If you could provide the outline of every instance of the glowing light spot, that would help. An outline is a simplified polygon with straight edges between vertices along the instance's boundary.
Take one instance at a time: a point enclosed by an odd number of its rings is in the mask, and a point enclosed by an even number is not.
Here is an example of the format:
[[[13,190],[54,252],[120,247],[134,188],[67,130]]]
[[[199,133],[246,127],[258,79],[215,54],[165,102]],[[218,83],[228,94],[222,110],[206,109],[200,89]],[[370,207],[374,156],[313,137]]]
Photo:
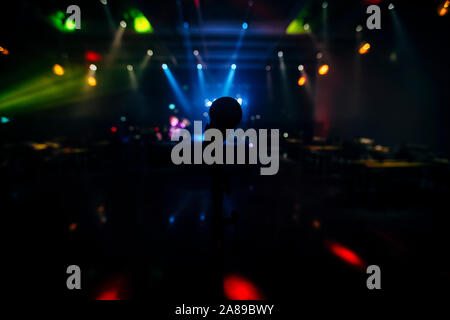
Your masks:
[[[201,222],[202,221],[205,221],[205,216],[203,213],[200,217]]]
[[[89,67],[90,70],[95,71],[97,70],[97,66],[95,64],[91,64]]]
[[[260,291],[251,281],[244,277],[240,275],[235,274],[231,274],[224,277],[224,290],[225,298],[229,300],[264,300],[263,296]]]
[[[439,10],[438,15],[440,16],[444,16],[448,13],[448,9],[445,7],[443,7]]]
[[[162,69],[166,70],[168,68],[167,64],[162,64]]]
[[[363,55],[365,54],[370,50],[371,46],[369,43],[364,43],[364,44],[360,46],[359,51],[358,49],[359,54]]]
[[[395,8],[393,4],[391,2],[388,7],[389,10],[393,10]]]
[[[197,56],[199,55],[199,51],[198,50],[194,50],[193,53],[196,57]]]
[[[110,128],[110,130],[112,133],[116,133],[117,131],[117,127],[114,126]]]
[[[147,49],[147,55],[149,56],[153,56],[153,52],[150,48],[148,51]]]
[[[91,76],[89,76],[87,82],[88,80],[88,85],[94,87],[92,86],[96,86],[97,85],[97,81],[95,77]]]
[[[248,24],[249,23],[245,22],[243,23],[242,24],[242,29],[246,30],[248,28]]]
[[[303,65],[299,65],[298,68],[299,71],[303,71],[304,70],[304,66]]]
[[[265,68],[266,71],[270,71],[271,70],[271,66],[269,65],[268,64]]]
[[[322,8],[325,9],[328,7],[328,3],[327,2],[323,2],[322,4]]]
[[[237,66],[235,65],[237,64],[232,64],[231,67],[231,69],[235,70]]]
[[[66,30],[71,31],[75,30],[76,26],[75,22],[71,19],[67,19],[64,26]]]
[[[176,104],[169,104],[169,108],[170,110],[174,110],[176,106],[174,105]]]
[[[349,264],[358,269],[363,270],[366,265],[366,263],[354,252],[348,248],[336,242],[332,241],[325,241],[325,244],[332,254],[336,256],[348,264]]]
[[[123,19],[120,23],[120,27],[125,28],[126,28],[127,24]]]
[[[150,23],[147,18],[143,15],[138,15],[134,20],[134,28],[136,32],[141,33],[151,33],[152,31],[152,27]]]
[[[318,70],[318,72],[320,75],[324,75],[328,73],[329,69],[329,66],[325,64],[326,65],[321,65]]]
[[[104,5],[108,4],[107,3],[107,0],[100,0],[100,2]]]
[[[1,117],[0,120],[1,123],[4,124],[8,123],[10,120],[9,118],[5,117]]]
[[[133,71],[133,66],[131,65],[127,65],[127,70],[129,71]]]
[[[128,119],[124,116],[121,116],[120,120],[123,122],[124,122]]]
[[[176,217],[172,216],[169,218],[169,221],[172,225],[175,221],[175,218]]]
[[[356,32],[361,32],[363,29],[364,28],[360,25],[359,24],[356,28]]]
[[[283,137],[286,138],[288,138],[288,134],[286,131],[284,134],[283,132]]]
[[[320,52],[319,51],[316,55],[317,60],[318,59],[321,59],[323,56],[324,55]]]
[[[202,65],[203,64],[197,64],[197,69],[200,70],[203,68]]]
[[[306,82],[306,78],[305,76],[301,76],[298,80],[298,84],[299,86],[303,86]]]
[[[93,62],[98,61],[101,59],[101,56],[97,53],[93,51],[87,51],[85,55],[85,58],[89,61]]]
[[[61,65],[57,64],[56,63],[53,67],[53,73],[59,76],[65,75],[64,74],[64,69]]]
[[[277,54],[279,58],[282,58],[284,54],[283,51],[279,51]]]
[[[305,23],[303,27],[305,31],[308,31],[310,29],[310,25],[307,23]]]
[[[179,119],[177,117],[173,116],[171,117],[170,117],[169,121],[171,126],[174,127],[178,125],[179,121]]]
[[[320,228],[320,222],[318,220],[314,220],[312,224],[315,229],[316,227],[316,229]]]
[[[71,223],[69,226],[69,231],[72,232],[75,230],[76,230],[77,226],[77,223]]]

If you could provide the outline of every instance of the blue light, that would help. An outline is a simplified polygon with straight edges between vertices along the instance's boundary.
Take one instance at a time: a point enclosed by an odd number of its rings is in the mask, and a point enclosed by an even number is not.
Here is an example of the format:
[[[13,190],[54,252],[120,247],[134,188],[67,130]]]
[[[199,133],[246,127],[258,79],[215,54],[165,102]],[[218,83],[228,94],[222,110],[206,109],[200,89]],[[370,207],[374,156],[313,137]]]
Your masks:
[[[174,215],[173,217],[172,215],[169,219],[169,221],[172,225],[174,223],[175,219]]]
[[[228,96],[233,80],[235,72],[236,72],[236,65],[234,64],[232,64],[223,88],[222,96]]]
[[[231,69],[235,70],[237,66],[235,65],[237,64],[232,64],[231,67]]]
[[[210,99],[205,99],[205,105],[206,107],[210,107],[212,105],[212,101],[208,100]]]
[[[1,117],[1,123],[4,124],[9,122],[10,121],[9,118],[5,117]]]
[[[248,23],[246,22],[245,21],[242,25],[242,29],[246,30],[248,27]]]
[[[167,66],[166,64],[163,64],[162,67],[171,87],[175,94],[182,107],[186,109],[186,111],[190,111],[190,106],[179,85],[177,81],[173,75],[171,71]]]
[[[184,26],[185,29],[188,29],[189,27],[189,23],[188,22],[184,22],[183,26]]]
[[[202,64],[197,64],[197,69],[200,70],[202,69]]]
[[[170,104],[169,107],[170,110],[174,110],[176,106],[174,105],[176,104]]]
[[[169,69],[168,68],[167,64],[162,64],[162,69],[167,70],[165,69]]]
[[[202,221],[205,221],[205,216],[203,213],[200,217],[201,222]]]

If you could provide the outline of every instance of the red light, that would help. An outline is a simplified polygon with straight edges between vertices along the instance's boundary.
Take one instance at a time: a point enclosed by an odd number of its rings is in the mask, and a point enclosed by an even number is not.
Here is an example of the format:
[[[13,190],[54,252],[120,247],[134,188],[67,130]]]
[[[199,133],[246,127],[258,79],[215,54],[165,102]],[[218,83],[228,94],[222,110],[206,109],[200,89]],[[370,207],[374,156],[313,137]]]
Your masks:
[[[100,294],[96,299],[97,300],[121,300],[119,299],[118,290],[116,289],[109,289],[111,290],[106,290],[101,293]]]
[[[229,300],[262,300],[264,299],[258,288],[254,284],[244,277],[235,274],[225,276],[224,281],[224,288],[225,298]]]
[[[85,57],[87,60],[92,62],[99,61],[101,58],[101,56],[97,53],[93,51],[88,51],[87,53],[86,51]]]
[[[156,133],[157,132],[160,130],[158,126],[156,126],[155,129]]]
[[[336,242],[332,241],[325,241],[325,243],[328,248],[331,252],[333,254],[343,260],[347,263],[357,268],[358,269],[362,270],[365,268],[366,264],[363,259],[362,259],[354,252],[348,248]]]
[[[117,131],[117,127],[114,126],[110,128],[111,132],[116,133]]]

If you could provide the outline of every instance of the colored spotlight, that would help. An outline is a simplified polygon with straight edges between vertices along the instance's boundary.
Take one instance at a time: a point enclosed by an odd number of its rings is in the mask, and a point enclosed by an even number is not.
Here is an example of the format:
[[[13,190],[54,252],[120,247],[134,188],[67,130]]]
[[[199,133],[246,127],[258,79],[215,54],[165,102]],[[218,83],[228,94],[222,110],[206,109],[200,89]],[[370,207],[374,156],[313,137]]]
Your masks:
[[[237,66],[235,65],[237,64],[232,64],[231,67],[231,69],[235,70]]]
[[[440,16],[444,16],[448,13],[448,9],[446,7],[442,7],[438,12],[439,17]]]
[[[176,104],[169,104],[169,108],[170,110],[174,110],[176,106],[174,105]]]
[[[367,53],[370,49],[371,47],[369,43],[363,43],[365,44],[361,45],[358,52],[359,52],[359,54],[363,55]]]
[[[164,70],[168,69],[168,68],[167,64],[162,64],[162,69]]]
[[[69,31],[71,31],[75,30],[76,26],[75,22],[71,19],[67,19],[65,23],[64,28]]]
[[[100,0],[100,2],[104,5],[108,4],[107,3],[107,0]]]
[[[243,99],[239,97],[239,98],[236,99],[239,104],[242,105],[243,101]]]
[[[199,51],[198,50],[194,50],[193,53],[196,57],[197,56],[199,55]]]
[[[53,73],[59,76],[65,75],[64,74],[64,69],[61,65],[57,64],[56,63],[53,67]]]
[[[5,124],[9,122],[11,120],[9,118],[5,117],[1,117],[0,122],[3,124]]]
[[[203,68],[202,65],[203,64],[197,64],[197,69],[200,70]]]
[[[328,3],[326,1],[322,3],[322,8],[325,9],[328,7]]]
[[[134,20],[134,28],[136,32],[141,33],[151,33],[152,31],[152,27],[150,23],[147,18],[143,15],[138,15]]]
[[[97,66],[95,64],[91,64],[89,67],[90,70],[95,71],[97,70]]]
[[[318,72],[320,75],[324,75],[328,73],[329,69],[329,66],[325,64],[323,65],[321,65],[318,70]]]
[[[241,275],[235,274],[231,274],[224,277],[223,285],[225,298],[229,300],[260,300],[264,299],[264,298],[259,288],[249,280]]]
[[[249,23],[245,22],[243,23],[242,24],[242,29],[246,30],[248,28],[248,24]]]
[[[91,76],[89,76],[87,82],[88,80],[88,85],[93,87],[97,85],[97,81],[95,77]]]
[[[305,76],[301,76],[298,80],[298,84],[299,86],[303,86],[306,82],[306,78]]]

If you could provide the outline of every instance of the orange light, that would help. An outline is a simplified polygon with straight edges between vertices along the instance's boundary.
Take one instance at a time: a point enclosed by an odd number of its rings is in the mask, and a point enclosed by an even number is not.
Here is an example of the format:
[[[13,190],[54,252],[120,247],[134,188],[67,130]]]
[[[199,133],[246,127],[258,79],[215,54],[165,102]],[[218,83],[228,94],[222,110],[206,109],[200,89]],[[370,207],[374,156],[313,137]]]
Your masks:
[[[3,52],[4,50],[4,48],[0,46],[0,52]]]
[[[8,55],[9,53],[9,51],[7,49],[3,48],[2,49],[4,50],[1,51],[3,55]]]
[[[299,86],[303,86],[306,82],[306,78],[305,76],[301,76],[298,80],[298,84]]]
[[[324,75],[328,73],[329,69],[329,66],[325,64],[325,65],[320,66],[318,70],[318,72],[320,75]]]
[[[447,14],[448,13],[448,9],[446,7],[442,7],[439,11],[439,13],[438,11],[439,16],[443,16]]]
[[[370,49],[371,47],[369,43],[364,43],[364,44],[360,46],[359,50],[359,54],[363,55],[367,53]]]
[[[88,77],[88,82],[89,86],[95,86],[97,85],[97,81],[95,77],[91,76]]]
[[[313,223],[313,227],[317,229],[320,228],[320,222],[318,220],[314,220]]]
[[[53,71],[56,75],[60,76],[64,75],[64,69],[61,65],[57,64],[56,63],[53,67]]]
[[[77,227],[77,223],[73,223],[69,225],[69,231],[71,231],[71,232],[75,230]]]
[[[450,4],[450,1],[447,0],[444,4],[443,8],[444,6],[444,8],[448,8]]]

